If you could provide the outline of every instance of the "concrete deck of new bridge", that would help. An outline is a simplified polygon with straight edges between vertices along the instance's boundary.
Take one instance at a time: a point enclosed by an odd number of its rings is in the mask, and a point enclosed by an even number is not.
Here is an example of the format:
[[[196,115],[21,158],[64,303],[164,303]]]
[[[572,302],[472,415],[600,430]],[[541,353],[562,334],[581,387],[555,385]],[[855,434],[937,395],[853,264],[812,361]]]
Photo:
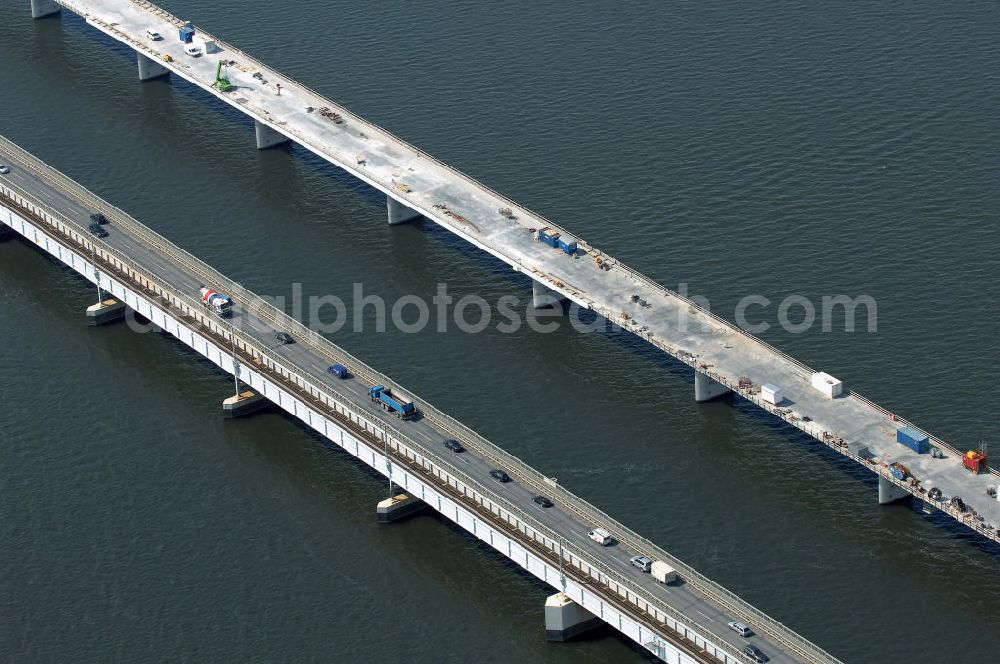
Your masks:
[[[937,486],[947,498],[958,495],[983,518],[979,521],[950,509],[944,511],[990,538],[1000,542],[995,526],[1000,524],[1000,502],[987,497],[987,487],[998,483],[997,474],[969,475],[952,448],[943,460],[915,454],[893,440],[897,426],[886,411],[852,394],[829,401],[808,384],[811,370],[720,320],[694,308],[686,300],[601,254],[613,267],[609,270],[600,269],[593,257],[600,252],[584,243],[574,257],[535,241],[532,230],[552,224],[293,81],[216,38],[221,51],[196,58],[185,54],[177,33],[179,19],[142,0],[54,0],[86,18],[92,25],[151,59],[146,66],[163,66],[255,118],[266,141],[287,137],[386,193],[396,214],[420,213],[574,302],[594,310],[696,368],[704,365],[733,385],[742,377],[779,385],[790,402],[785,404],[798,427],[821,439],[824,431],[853,445],[864,445],[882,460],[903,462],[921,482],[924,490]],[[236,89],[223,94],[212,87],[219,59],[236,62],[226,70]],[[339,125],[318,113],[325,106],[345,118]],[[164,39],[153,42],[144,36],[147,29],[158,31]],[[498,214],[503,206],[513,209],[515,221]],[[465,218],[463,222],[445,213],[441,205]],[[646,308],[631,301],[634,294],[650,304]],[[406,194],[393,183],[404,183],[412,190]],[[812,420],[806,427],[801,419],[804,415]],[[171,55],[173,62],[164,62],[163,55]]]
[[[627,558],[635,552],[622,545],[602,547],[588,539],[587,531],[594,526],[607,524],[584,522],[578,514],[566,508],[567,500],[579,500],[566,493],[555,493],[556,505],[548,509],[537,508],[531,499],[540,492],[553,494],[517,472],[517,468],[506,468],[514,480],[508,484],[496,485],[495,491],[527,510],[535,510],[539,520],[577,548],[602,561],[611,569],[667,603],[737,653],[745,642],[755,643],[777,663],[802,661],[765,633],[743,640],[726,627],[726,623],[734,617],[709,597],[695,589],[693,583],[665,586],[633,567]],[[234,304],[233,324],[253,336],[255,341],[307,371],[309,379],[326,386],[374,419],[384,421],[404,431],[431,450],[440,450],[440,457],[434,461],[445,467],[457,467],[485,480],[495,464],[471,451],[456,455],[444,449],[443,440],[456,434],[438,428],[428,417],[401,423],[371,403],[366,392],[368,385],[359,380],[337,380],[326,374],[326,368],[339,350],[329,343],[330,355],[321,355],[305,342],[283,345],[274,339],[274,327],[250,312],[237,300]],[[37,173],[15,153],[0,146],[0,163],[10,164],[13,170],[3,180],[35,198],[44,206],[60,214],[85,234],[93,207],[69,191],[55,186]],[[130,234],[113,221],[107,228],[111,233],[103,241],[181,292],[197,293],[202,284],[197,276],[139,238]],[[606,525],[616,535],[615,524]],[[762,632],[764,626],[757,622],[754,626]],[[820,661],[834,661],[823,657]]]
[[[947,508],[945,513],[999,542],[1000,502],[987,496],[987,487],[999,483],[997,474],[972,475],[962,467],[956,450],[948,448],[944,460],[916,454],[894,441],[894,431],[901,423],[892,421],[888,412],[852,394],[831,401],[814,390],[808,382],[811,370],[711,315],[692,307],[689,301],[635,273],[584,242],[574,257],[535,241],[532,231],[552,224],[436,160],[214,37],[221,51],[195,58],[185,54],[177,35],[178,19],[142,0],[56,0],[59,4],[85,16],[93,26],[256,119],[266,139],[287,137],[374,186],[405,208],[436,222],[570,300],[598,312],[693,367],[703,367],[732,384],[747,376],[756,384],[771,383],[781,386],[795,425],[822,440],[824,431],[853,445],[863,445],[884,462],[900,461],[919,479],[924,490],[937,486],[946,499],[958,495],[982,517],[981,521]],[[212,87],[219,59],[236,62],[226,70],[236,89],[224,94]],[[318,113],[324,106],[341,115],[345,122],[337,124]],[[611,270],[601,269],[593,258],[599,254],[611,263]],[[147,29],[158,31],[164,40],[153,42],[144,36]],[[505,218],[498,210],[511,207],[517,219]],[[633,294],[648,302],[647,308],[632,302]],[[448,215],[440,205],[464,217],[465,222]],[[397,185],[402,182],[412,191],[402,192]],[[849,389],[849,377],[839,376]],[[812,419],[807,427],[802,416]]]

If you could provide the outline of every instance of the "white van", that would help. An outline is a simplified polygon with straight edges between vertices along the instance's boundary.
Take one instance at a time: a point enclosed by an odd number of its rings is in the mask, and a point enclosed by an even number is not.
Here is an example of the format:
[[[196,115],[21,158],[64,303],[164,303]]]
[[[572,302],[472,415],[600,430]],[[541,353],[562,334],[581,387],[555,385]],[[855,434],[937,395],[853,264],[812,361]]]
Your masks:
[[[158,32],[151,30],[147,29],[145,32],[146,37],[151,41],[158,41],[162,40],[162,36]]]
[[[612,541],[610,534],[605,530],[601,528],[596,528],[588,532],[589,537],[603,546],[609,545]]]

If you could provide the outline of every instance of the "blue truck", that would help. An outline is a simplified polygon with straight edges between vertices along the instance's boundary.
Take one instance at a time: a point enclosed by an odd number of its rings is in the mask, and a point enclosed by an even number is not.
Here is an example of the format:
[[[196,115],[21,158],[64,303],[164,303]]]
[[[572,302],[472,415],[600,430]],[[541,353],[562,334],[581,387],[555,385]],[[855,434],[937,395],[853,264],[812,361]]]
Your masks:
[[[408,398],[398,392],[394,395],[390,389],[382,385],[375,385],[368,390],[368,394],[372,401],[378,403],[387,411],[402,419],[406,419],[413,416],[416,412],[414,405]]]

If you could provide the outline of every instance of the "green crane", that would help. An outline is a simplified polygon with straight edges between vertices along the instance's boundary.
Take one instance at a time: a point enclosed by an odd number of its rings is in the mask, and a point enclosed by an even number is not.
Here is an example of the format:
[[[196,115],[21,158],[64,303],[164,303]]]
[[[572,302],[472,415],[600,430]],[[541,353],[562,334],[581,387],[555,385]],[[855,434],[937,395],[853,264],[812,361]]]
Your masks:
[[[229,78],[222,75],[222,67],[226,64],[224,60],[220,60],[218,63],[216,78],[214,84],[215,87],[222,92],[227,92],[233,89],[234,87]]]

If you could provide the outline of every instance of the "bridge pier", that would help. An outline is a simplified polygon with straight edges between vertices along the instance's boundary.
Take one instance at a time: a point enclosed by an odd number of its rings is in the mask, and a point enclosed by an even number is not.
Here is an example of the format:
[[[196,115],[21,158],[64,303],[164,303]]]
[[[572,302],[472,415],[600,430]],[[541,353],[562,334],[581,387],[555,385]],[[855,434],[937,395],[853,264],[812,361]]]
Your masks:
[[[401,224],[422,217],[421,213],[401,203],[392,197],[387,195],[387,202],[388,224],[393,225]]]
[[[892,503],[903,499],[910,496],[911,494],[882,476],[879,476],[878,489],[878,501],[880,505]]]
[[[411,516],[424,510],[427,506],[427,504],[413,496],[406,494],[398,494],[377,503],[377,519],[378,523],[390,523]]]
[[[89,306],[86,311],[88,325],[97,326],[123,319],[125,315],[126,306],[124,303],[112,298],[108,298],[96,304]]]
[[[257,149],[267,149],[290,141],[291,139],[277,131],[255,119],[255,127],[256,143]]]
[[[704,402],[721,397],[731,392],[731,390],[706,374],[696,370],[695,373],[695,398],[696,402]]]
[[[139,80],[145,81],[164,76],[171,72],[167,68],[157,61],[142,54],[136,51]]]
[[[269,406],[270,402],[262,395],[252,390],[247,390],[236,395],[230,396],[223,401],[223,414],[226,419],[231,419],[241,417],[255,413]]]
[[[545,604],[545,616],[546,640],[552,642],[560,642],[568,640],[593,629],[601,624],[600,619],[569,598],[566,594],[560,592],[547,597]]]
[[[59,13],[62,8],[53,0],[31,0],[31,11],[33,20]]]
[[[567,301],[565,297],[536,280],[532,280],[532,304],[535,309],[562,307],[565,302]]]

